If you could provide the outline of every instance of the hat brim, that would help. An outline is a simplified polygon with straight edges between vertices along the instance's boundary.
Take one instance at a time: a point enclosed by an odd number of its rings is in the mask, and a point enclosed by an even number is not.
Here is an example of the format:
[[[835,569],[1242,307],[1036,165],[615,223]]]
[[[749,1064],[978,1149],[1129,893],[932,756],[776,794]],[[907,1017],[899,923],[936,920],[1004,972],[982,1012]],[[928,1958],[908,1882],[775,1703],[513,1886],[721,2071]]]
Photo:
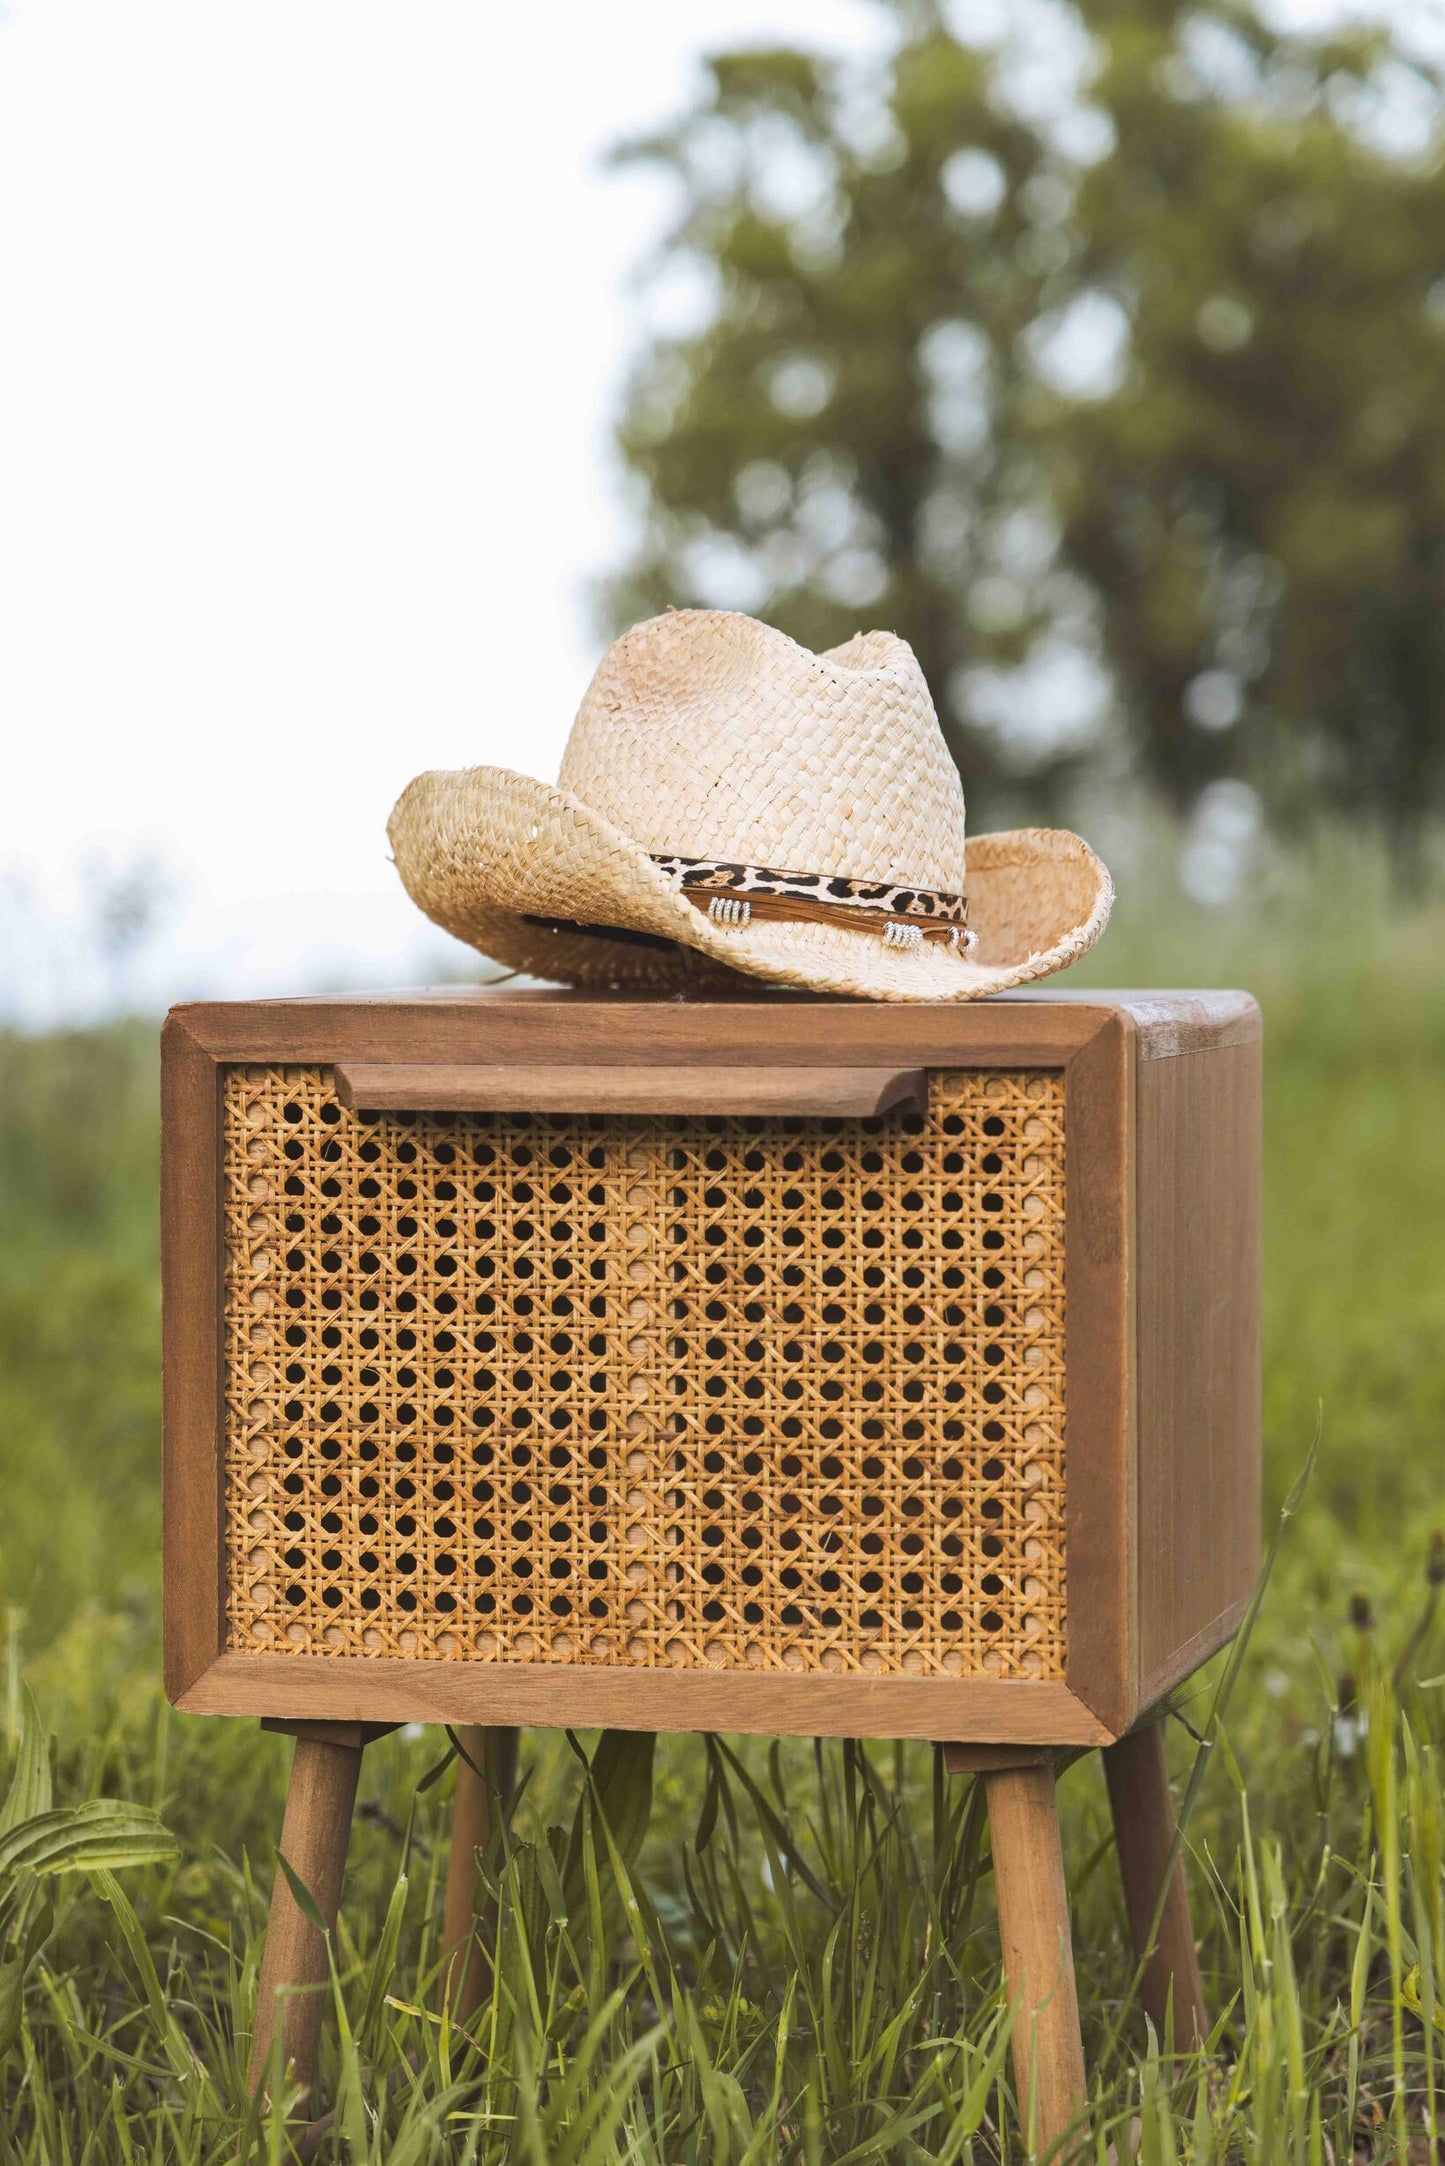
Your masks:
[[[966,958],[930,941],[910,953],[852,930],[758,919],[744,928],[719,928],[681,894],[641,847],[570,793],[505,769],[483,767],[417,776],[400,797],[387,827],[399,873],[409,895],[436,924],[500,963],[554,982],[607,990],[664,993],[736,990],[749,979],[877,1000],[965,1002],[1045,977],[1071,964],[1094,944],[1107,921],[1113,896],[1109,873],[1091,849],[1069,831],[1029,829],[972,837],[966,843],[969,920],[979,942]]]

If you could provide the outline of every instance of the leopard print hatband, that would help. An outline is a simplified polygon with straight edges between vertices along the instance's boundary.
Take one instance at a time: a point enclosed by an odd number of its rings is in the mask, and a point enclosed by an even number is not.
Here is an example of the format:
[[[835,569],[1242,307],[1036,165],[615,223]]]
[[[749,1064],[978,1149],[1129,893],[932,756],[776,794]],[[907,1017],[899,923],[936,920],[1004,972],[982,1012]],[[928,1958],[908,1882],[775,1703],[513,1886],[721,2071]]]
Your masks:
[[[967,901],[963,895],[911,886],[652,852],[652,861],[710,921],[721,927],[744,927],[754,917],[826,924],[878,934],[892,947],[918,947],[924,940],[945,942],[957,952],[968,952],[976,943],[976,936],[967,930]]]

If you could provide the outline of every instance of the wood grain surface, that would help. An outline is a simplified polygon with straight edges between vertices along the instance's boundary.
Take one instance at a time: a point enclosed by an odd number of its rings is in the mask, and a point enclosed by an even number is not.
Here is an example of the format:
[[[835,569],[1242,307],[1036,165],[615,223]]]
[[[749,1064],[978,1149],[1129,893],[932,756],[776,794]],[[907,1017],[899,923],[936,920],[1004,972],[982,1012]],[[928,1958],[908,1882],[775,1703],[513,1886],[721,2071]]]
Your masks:
[[[162,1037],[162,1150],[161,1183],[163,1395],[163,1655],[166,1692],[176,1701],[216,1658],[222,1647],[221,1362],[222,1212],[219,1076],[215,1063],[181,1024],[171,1020]]]
[[[921,1105],[926,1095],[926,1071],[920,1067],[706,1065],[498,1064],[482,1065],[343,1062],[334,1070],[340,1102],[354,1110],[424,1110],[643,1114],[872,1117],[900,1105]]]
[[[1234,1632],[1252,1587],[1260,1561],[1260,1049],[1257,1039],[1141,1067],[1139,1078],[1138,1396],[1139,1402],[1138,1542],[1139,1569],[1136,1707],[1147,1708]]]
[[[1110,1742],[1112,1733],[1066,1686],[1051,1681],[922,1679],[886,1677],[608,1669],[597,1665],[464,1663],[387,1658],[225,1654],[176,1703],[186,1712],[307,1717],[336,1720],[498,1724],[939,1739],[1092,1745]]]
[[[1017,1767],[984,1774],[1006,1991],[1015,2015],[1011,2046],[1019,2118],[1029,2155],[1042,2154],[1080,2122],[1086,2100],[1085,2075],[1054,1773],[1049,1767]]]

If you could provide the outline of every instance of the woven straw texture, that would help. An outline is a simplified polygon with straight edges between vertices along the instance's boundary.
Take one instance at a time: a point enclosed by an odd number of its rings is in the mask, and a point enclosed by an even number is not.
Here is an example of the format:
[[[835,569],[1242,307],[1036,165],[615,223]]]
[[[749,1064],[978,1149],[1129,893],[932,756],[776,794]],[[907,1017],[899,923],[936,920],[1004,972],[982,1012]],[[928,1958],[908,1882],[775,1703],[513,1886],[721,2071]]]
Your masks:
[[[926,1111],[859,1121],[352,1114],[338,1103],[326,1069],[232,1068],[225,1085],[227,1631],[233,1649],[479,1660],[1061,1679],[1065,1661],[1063,1078],[1052,1072],[935,1073]]]
[[[406,891],[436,923],[505,964],[563,982],[628,990],[705,990],[746,976],[885,1000],[967,1000],[1052,973],[1092,946],[1107,919],[1112,895],[1108,874],[1082,840],[1064,831],[1022,830],[965,843],[965,798],[913,651],[894,635],[873,631],[817,656],[760,621],[730,613],[684,610],[636,626],[609,649],[582,701],[556,787],[495,767],[420,775],[400,797],[388,829]],[[771,922],[734,929],[713,926],[651,861],[651,854],[679,854],[967,893],[979,946],[968,959],[931,944],[910,955],[865,932]],[[643,931],[652,946],[528,924],[528,917]]]

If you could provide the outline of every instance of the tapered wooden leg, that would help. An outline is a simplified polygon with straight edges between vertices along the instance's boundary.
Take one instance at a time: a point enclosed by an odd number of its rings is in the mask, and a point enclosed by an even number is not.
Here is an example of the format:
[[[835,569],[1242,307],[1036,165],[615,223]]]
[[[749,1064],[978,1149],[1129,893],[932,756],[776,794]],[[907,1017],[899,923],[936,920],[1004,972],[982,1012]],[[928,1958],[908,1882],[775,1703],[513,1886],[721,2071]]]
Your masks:
[[[253,2092],[266,2080],[276,2026],[281,2028],[283,2058],[306,2093],[313,2091],[328,1972],[325,1940],[301,1912],[278,1863],[272,1897],[258,1992],[249,2075]],[[328,1928],[335,1925],[363,1747],[301,1734],[295,1746],[280,1847],[288,1864],[312,1897]],[[283,1994],[284,1987],[310,1989]]]
[[[444,1913],[444,1943],[447,1953],[442,1976],[442,1992],[458,2022],[469,2023],[486,1996],[490,1984],[492,1943],[495,1935],[495,1906],[488,1903],[479,1916],[477,1852],[486,1848],[494,1831],[493,1810],[499,1805],[505,1815],[515,1783],[519,1734],[515,1728],[472,1726],[457,1731],[465,1757],[459,1759]]]
[[[1015,2011],[1012,2051],[1020,2120],[1030,2146],[1043,2149],[1081,2122],[1086,2100],[1085,2076],[1053,1768],[1023,1765],[984,1772],[1007,1994]]]
[[[1174,1840],[1175,1828],[1161,1724],[1157,1721],[1135,1731],[1104,1751],[1103,1758],[1135,1959],[1144,1961],[1140,1993],[1163,2047],[1185,2052],[1206,2039],[1208,2026],[1181,1857],[1174,1865],[1156,1929],[1154,1919]],[[1164,2029],[1172,1986],[1173,2041]]]

